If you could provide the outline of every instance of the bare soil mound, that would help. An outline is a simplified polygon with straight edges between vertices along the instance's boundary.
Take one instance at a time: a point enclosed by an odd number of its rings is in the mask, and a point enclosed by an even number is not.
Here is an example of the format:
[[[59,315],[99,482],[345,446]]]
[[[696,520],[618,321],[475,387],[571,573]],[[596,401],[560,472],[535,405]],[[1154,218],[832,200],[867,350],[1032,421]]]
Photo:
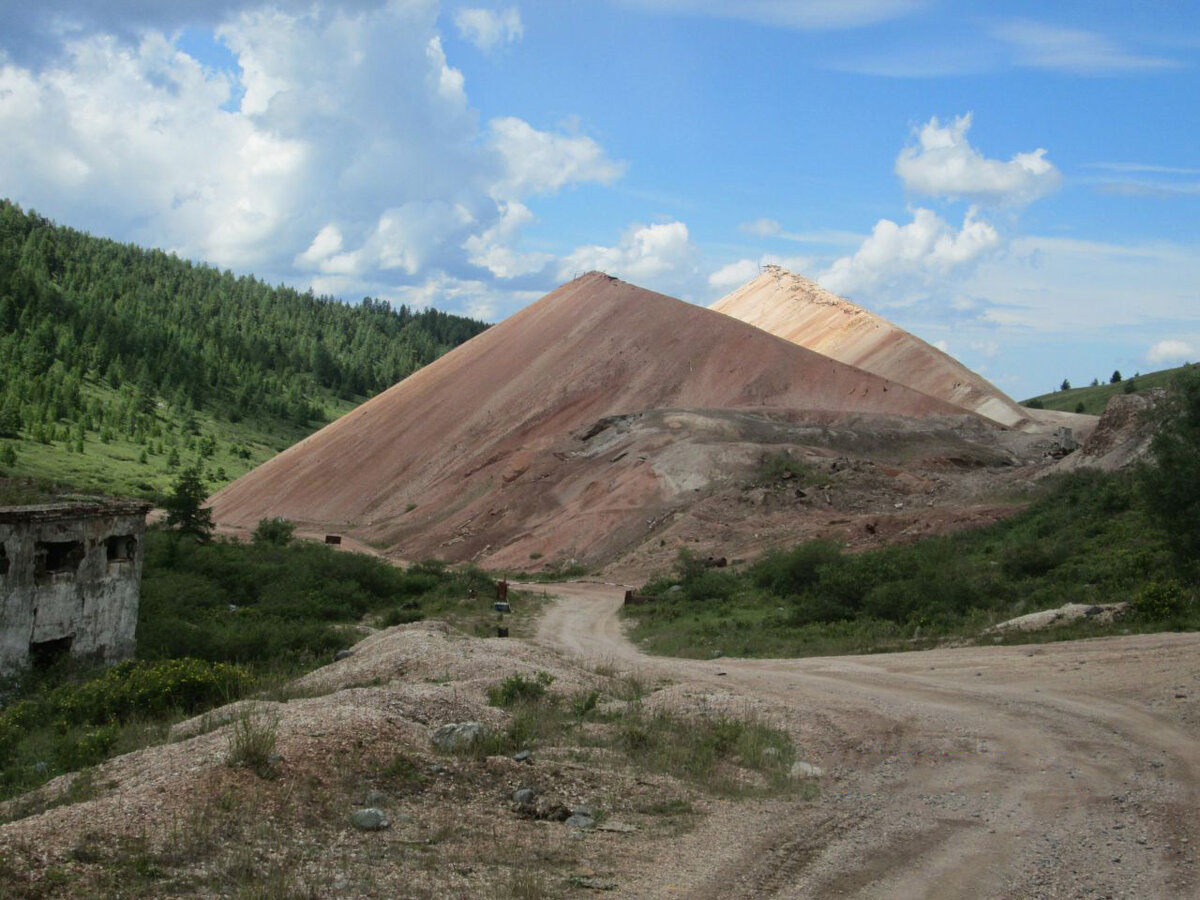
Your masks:
[[[1164,389],[1154,389],[1143,393],[1117,394],[1110,399],[1097,425],[1078,451],[1064,458],[1055,468],[1056,472],[1071,471],[1082,468],[1096,468],[1105,471],[1116,471],[1137,461],[1147,454],[1154,431],[1154,419],[1147,414],[1165,397]]]
[[[504,564],[499,552],[607,557],[644,536],[655,505],[695,488],[685,466],[651,466],[649,452],[598,452],[603,443],[590,441],[615,417],[656,410],[746,410],[830,424],[865,415],[917,418],[963,417],[962,410],[950,403],[821,355],[734,319],[592,272],[565,285],[427,367],[220,491],[212,499],[215,520],[226,528],[249,528],[265,516],[285,516],[303,529],[345,532],[408,559],[428,555]],[[688,425],[685,415],[668,428],[657,449]]]
[[[1035,427],[1027,411],[993,385],[945,353],[914,336],[889,321],[778,266],[767,266],[761,275],[717,301],[711,308],[829,357],[882,376],[1009,427]]]

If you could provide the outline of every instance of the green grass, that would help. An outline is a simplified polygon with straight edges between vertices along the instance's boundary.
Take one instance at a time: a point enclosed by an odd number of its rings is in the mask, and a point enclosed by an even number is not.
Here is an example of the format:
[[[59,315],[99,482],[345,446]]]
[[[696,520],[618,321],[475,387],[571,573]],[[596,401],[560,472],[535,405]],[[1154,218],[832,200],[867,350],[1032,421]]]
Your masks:
[[[27,432],[23,438],[0,438],[0,453],[10,445],[18,456],[15,465],[0,465],[0,476],[66,487],[75,492],[108,494],[153,499],[167,493],[181,468],[197,460],[202,439],[211,439],[215,447],[213,454],[201,460],[207,486],[213,491],[251,470],[330,421],[353,409],[357,403],[328,395],[318,402],[326,410],[326,419],[303,426],[277,418],[245,419],[235,423],[206,411],[195,412],[196,435],[189,432],[172,410],[161,404],[152,417],[160,435],[140,444],[123,432],[106,430],[107,441],[101,440],[101,431],[85,431],[82,453],[75,452],[74,438],[43,443],[31,440]],[[84,386],[86,398],[116,403],[120,393],[95,382]],[[172,468],[169,464],[172,449],[178,453],[180,463]],[[68,428],[69,423],[62,421],[59,429]],[[155,452],[160,443],[164,452]],[[139,461],[145,451],[146,462]]]
[[[1071,412],[1075,412],[1079,404],[1083,404],[1083,412],[1092,415],[1101,415],[1112,396],[1127,392],[1131,381],[1139,392],[1155,388],[1167,388],[1178,375],[1196,364],[1126,377],[1121,382],[1114,384],[1104,383],[1094,386],[1075,387],[1069,390],[1047,393],[1021,402],[1027,406],[1035,402],[1040,403],[1046,409]]]
[[[1063,636],[1093,635],[1128,630],[1196,629],[1200,623],[1193,567],[1173,554],[1164,535],[1141,504],[1133,475],[1085,472],[1045,483],[1027,511],[988,528],[850,555],[823,541],[771,553],[739,572],[709,569],[690,556],[682,556],[674,571],[651,580],[641,591],[659,599],[623,612],[633,623],[632,637],[654,653],[705,658],[716,656],[795,656],[921,649],[950,639],[976,639],[991,625],[1022,614],[1072,603],[1096,604],[1131,601],[1134,608],[1126,618],[1108,627],[1082,622]]]

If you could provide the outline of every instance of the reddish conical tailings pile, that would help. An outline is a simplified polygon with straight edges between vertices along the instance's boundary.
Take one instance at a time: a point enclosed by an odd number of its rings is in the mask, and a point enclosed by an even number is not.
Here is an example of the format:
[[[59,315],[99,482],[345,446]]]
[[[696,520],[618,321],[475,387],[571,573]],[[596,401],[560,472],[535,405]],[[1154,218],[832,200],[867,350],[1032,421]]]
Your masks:
[[[1029,411],[953,358],[883,318],[778,266],[766,266],[761,275],[712,304],[712,309],[762,329],[798,345],[897,382],[1009,427],[1022,427],[1030,418]]]
[[[568,528],[596,505],[598,486],[576,492],[556,485],[554,443],[606,416],[658,409],[734,409],[799,411],[830,420],[846,414],[874,413],[912,417],[963,415],[961,410],[945,402],[827,358],[731,318],[597,273],[589,273],[563,286],[402,381],[220,491],[211,499],[216,522],[220,525],[249,528],[268,516],[283,516],[304,527],[343,531],[404,552],[463,558],[469,545],[475,558],[495,557],[495,549],[534,528],[533,516]],[[603,527],[610,531],[630,517],[645,521],[641,502],[655,493],[654,473],[647,473],[637,494],[613,506]],[[494,537],[469,541],[463,535],[478,537],[486,522]]]

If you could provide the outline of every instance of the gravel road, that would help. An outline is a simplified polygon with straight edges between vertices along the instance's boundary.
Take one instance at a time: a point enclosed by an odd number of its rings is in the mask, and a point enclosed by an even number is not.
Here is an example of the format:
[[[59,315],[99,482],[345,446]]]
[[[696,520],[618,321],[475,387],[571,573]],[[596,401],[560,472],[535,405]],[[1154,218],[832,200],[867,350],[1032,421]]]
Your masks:
[[[645,656],[624,637],[618,614],[624,588],[590,583],[551,585],[560,599],[544,615],[536,641],[573,656],[625,666],[699,690],[727,692],[763,707],[790,729],[803,757],[824,770],[816,800],[718,804],[704,824],[681,838],[670,857],[635,863],[622,881],[622,896],[712,898],[904,897],[1193,898],[1200,896],[1197,862],[1200,824],[1200,634],[1142,635],[1041,645],[966,648],[883,655],[782,660],[680,660]]]

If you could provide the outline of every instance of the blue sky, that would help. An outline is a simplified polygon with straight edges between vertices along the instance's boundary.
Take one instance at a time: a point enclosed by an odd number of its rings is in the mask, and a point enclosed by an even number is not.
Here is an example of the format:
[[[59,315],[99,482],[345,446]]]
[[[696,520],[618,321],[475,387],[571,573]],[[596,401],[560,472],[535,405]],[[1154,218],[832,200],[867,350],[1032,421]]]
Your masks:
[[[773,262],[784,264],[935,342],[1020,399],[1058,386],[1200,359],[1200,6],[1185,2],[974,3],[927,0],[522,0],[501,3],[380,0],[246,2],[242,0],[47,0],[0,8],[0,194],[69,225],[351,300],[367,295],[498,319],[591,267],[700,304],[708,304]]]

